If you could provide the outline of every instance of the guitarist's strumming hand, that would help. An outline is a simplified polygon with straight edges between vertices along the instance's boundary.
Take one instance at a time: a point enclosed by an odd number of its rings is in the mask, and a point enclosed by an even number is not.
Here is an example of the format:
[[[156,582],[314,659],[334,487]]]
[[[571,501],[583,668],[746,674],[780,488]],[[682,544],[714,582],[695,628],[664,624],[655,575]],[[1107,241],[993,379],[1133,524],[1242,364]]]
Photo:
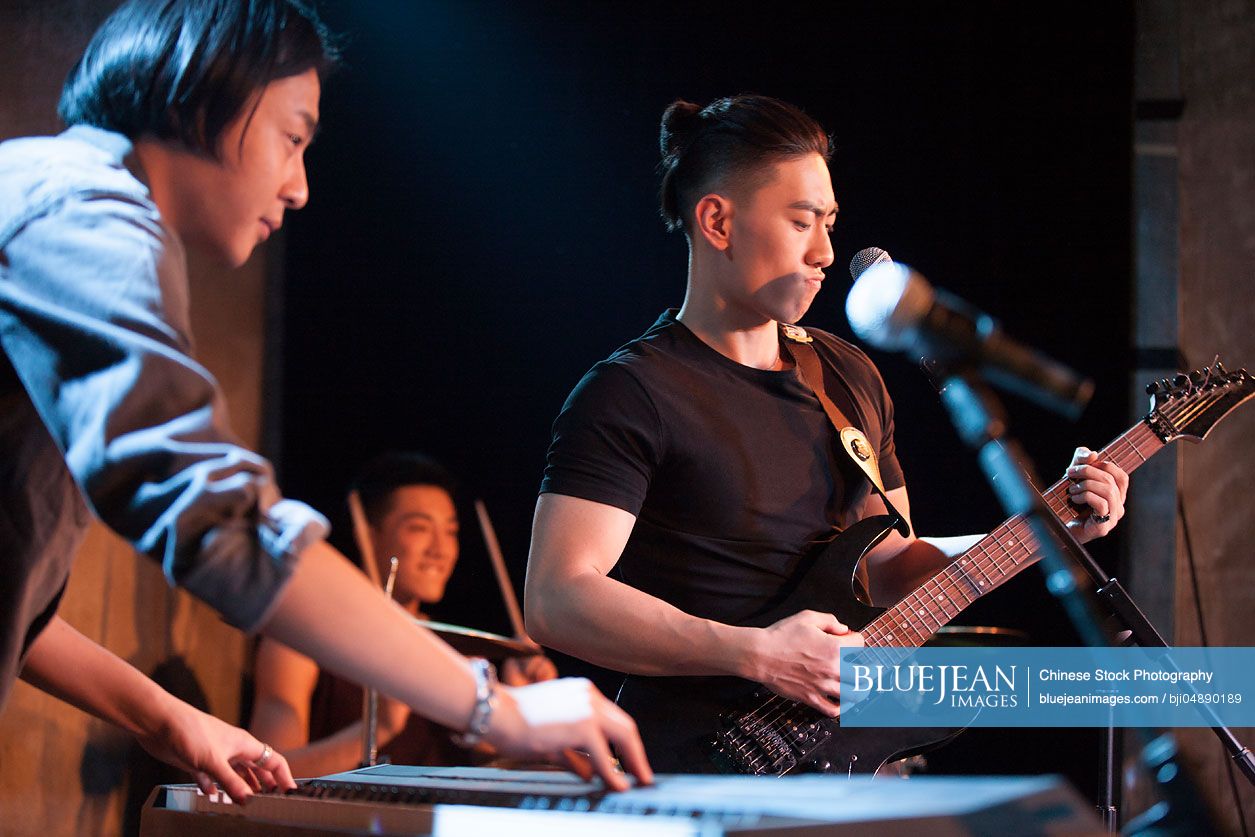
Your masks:
[[[784,697],[807,704],[832,718],[839,714],[839,706],[836,700],[840,693],[840,649],[845,646],[863,646],[863,639],[860,633],[852,631],[831,614],[806,609],[756,632],[752,650],[751,678]]]
[[[1091,513],[1068,524],[1079,541],[1083,543],[1106,535],[1114,528],[1125,512],[1125,501],[1129,484],[1128,474],[1113,462],[1100,460],[1098,454],[1084,447],[1078,447],[1065,475],[1072,482],[1068,489],[1070,503],[1081,508],[1088,507]]]

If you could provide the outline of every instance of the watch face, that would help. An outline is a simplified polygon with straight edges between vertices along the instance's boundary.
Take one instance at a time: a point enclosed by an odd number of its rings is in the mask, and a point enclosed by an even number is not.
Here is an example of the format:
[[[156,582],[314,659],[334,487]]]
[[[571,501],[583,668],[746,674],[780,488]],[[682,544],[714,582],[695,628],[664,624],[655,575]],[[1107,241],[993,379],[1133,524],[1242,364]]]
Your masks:
[[[497,683],[495,668],[489,661],[481,658],[471,659],[472,671],[476,681],[476,700],[465,733],[454,733],[451,737],[455,744],[468,749],[475,746],[487,732],[496,700],[495,687]]]

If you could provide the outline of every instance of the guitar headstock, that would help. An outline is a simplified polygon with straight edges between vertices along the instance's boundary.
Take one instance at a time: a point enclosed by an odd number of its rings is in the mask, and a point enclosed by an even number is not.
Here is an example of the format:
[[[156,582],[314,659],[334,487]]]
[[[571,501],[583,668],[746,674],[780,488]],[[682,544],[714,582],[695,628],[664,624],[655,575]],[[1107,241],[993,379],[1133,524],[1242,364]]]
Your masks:
[[[1152,383],[1145,388],[1150,397],[1150,412],[1145,420],[1165,444],[1182,438],[1193,441],[1202,441],[1214,426],[1238,406],[1255,395],[1255,378],[1243,368],[1233,372],[1226,371],[1218,359],[1212,366]]]

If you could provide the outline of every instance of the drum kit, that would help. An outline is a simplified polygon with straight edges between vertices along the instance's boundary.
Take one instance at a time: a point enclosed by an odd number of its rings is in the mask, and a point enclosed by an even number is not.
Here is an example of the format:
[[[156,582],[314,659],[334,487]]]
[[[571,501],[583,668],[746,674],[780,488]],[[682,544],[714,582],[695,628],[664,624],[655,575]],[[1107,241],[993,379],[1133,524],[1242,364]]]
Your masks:
[[[948,625],[938,629],[931,640],[925,643],[925,646],[936,647],[1011,647],[1028,645],[1029,635],[1021,630],[1000,627]]]
[[[513,638],[481,630],[440,622],[419,620],[419,624],[431,631],[460,653],[469,657],[479,657],[498,663],[509,657],[524,657],[541,653],[540,647],[527,638]]]

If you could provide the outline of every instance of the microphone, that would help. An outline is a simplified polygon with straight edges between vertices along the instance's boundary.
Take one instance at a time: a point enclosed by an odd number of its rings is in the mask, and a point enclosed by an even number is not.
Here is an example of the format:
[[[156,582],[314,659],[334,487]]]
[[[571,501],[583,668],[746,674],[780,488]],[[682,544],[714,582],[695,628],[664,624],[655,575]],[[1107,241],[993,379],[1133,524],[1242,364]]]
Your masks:
[[[962,300],[943,291],[935,290],[923,277],[905,265],[893,262],[883,250],[869,247],[856,255],[849,268],[856,281],[846,301],[846,315],[857,336],[880,349],[936,358],[945,366],[971,365],[981,370],[990,382],[1073,419],[1080,415],[1093,393],[1093,381],[1005,335],[993,319]]]
[[[852,278],[856,280],[869,268],[877,263],[892,262],[890,255],[884,250],[878,247],[868,247],[857,252],[850,262],[849,269]]]

